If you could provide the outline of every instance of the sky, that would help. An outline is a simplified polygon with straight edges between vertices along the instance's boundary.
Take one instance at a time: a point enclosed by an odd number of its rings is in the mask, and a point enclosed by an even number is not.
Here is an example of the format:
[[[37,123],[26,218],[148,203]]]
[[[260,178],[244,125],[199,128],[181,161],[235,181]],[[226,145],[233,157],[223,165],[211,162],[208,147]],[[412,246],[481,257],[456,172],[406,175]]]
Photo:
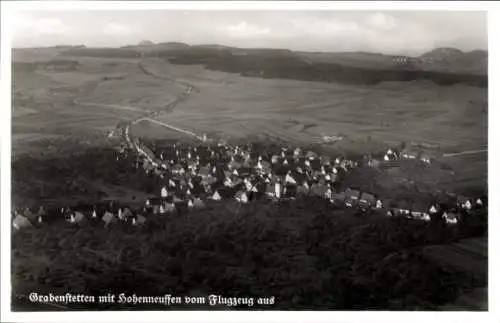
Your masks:
[[[204,44],[216,44],[239,47],[282,48],[305,51],[361,51],[393,54],[418,55],[437,47],[454,47],[464,51],[479,49],[487,50],[488,45],[487,28],[487,13],[476,11],[312,11],[243,10],[235,11],[149,10],[121,11],[18,11],[12,18],[12,47],[41,47],[57,45],[85,45],[89,47],[116,47],[138,43],[143,40],[149,40],[155,42],[183,42],[191,45]]]

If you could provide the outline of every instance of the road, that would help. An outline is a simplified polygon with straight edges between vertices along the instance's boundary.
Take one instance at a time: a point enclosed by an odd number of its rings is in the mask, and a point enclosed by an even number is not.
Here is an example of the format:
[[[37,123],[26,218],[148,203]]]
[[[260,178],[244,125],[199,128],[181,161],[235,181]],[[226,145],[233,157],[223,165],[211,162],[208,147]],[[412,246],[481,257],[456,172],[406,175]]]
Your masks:
[[[155,156],[151,156],[137,145],[131,133],[130,128],[132,125],[142,121],[147,121],[152,122],[175,131],[177,131],[196,138],[203,141],[203,138],[190,131],[182,129],[154,119],[158,115],[161,113],[172,112],[179,102],[187,98],[192,94],[193,90],[198,91],[192,84],[184,81],[178,81],[167,76],[159,76],[146,69],[142,61],[138,63],[139,69],[145,74],[154,78],[183,86],[186,90],[181,94],[176,97],[161,108],[156,110],[145,110],[144,108],[129,106],[91,102],[82,102],[76,99],[72,101],[76,105],[98,107],[124,110],[144,113],[146,113],[139,117],[124,123],[120,122],[114,131],[121,131],[123,139],[128,145],[137,151],[141,155],[145,155],[150,162],[155,161]]]
[[[166,123],[155,120],[154,117],[161,113],[172,112],[180,101],[189,97],[193,93],[194,86],[186,82],[178,82],[171,78],[158,76],[146,69],[140,61],[138,64],[140,69],[147,75],[151,76],[158,79],[165,80],[171,83],[176,83],[186,87],[185,91],[167,104],[159,110],[155,111],[147,111],[146,115],[141,116],[124,124],[124,123],[118,124],[117,129],[121,130],[124,141],[128,143],[129,146],[136,150],[138,154],[145,156],[151,162],[155,161],[155,156],[151,156],[137,145],[130,131],[132,125],[144,120],[152,122],[168,128],[197,138],[198,139],[202,140],[202,138],[194,133],[168,124]],[[108,106],[107,104],[102,106]],[[118,107],[117,105],[112,107]]]

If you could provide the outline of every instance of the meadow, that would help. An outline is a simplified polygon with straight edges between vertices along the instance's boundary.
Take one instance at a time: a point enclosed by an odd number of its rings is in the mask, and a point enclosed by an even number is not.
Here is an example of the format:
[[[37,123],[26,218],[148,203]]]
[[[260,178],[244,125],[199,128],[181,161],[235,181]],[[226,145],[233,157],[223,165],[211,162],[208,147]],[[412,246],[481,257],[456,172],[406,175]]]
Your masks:
[[[485,110],[487,99],[487,90],[464,85],[440,86],[425,82],[388,82],[373,86],[367,86],[287,80],[264,79],[206,70],[199,66],[172,65],[158,60],[150,60],[144,65],[159,73],[167,74],[174,78],[189,81],[201,90],[191,97],[173,114],[164,117],[172,122],[205,131],[219,129],[231,136],[244,137],[258,132],[296,141],[309,142],[318,140],[322,135],[342,134],[351,139],[358,140],[370,137],[374,140],[388,142],[413,141],[439,145],[444,149],[457,147],[474,149],[485,146],[487,118]]]
[[[14,156],[22,154],[43,152],[52,145],[67,146],[69,139],[94,142],[97,146],[105,144],[106,136],[121,121],[126,121],[144,115],[147,111],[160,108],[182,91],[182,88],[173,84],[164,84],[160,81],[146,76],[139,68],[136,60],[124,59],[79,58],[77,68],[72,70],[53,70],[45,68],[44,63],[54,60],[56,56],[50,56],[46,51],[26,50],[31,52],[13,55],[12,126],[12,150]],[[26,64],[31,64],[31,68],[26,68]],[[35,60],[39,55],[41,60]],[[45,144],[48,140],[51,144]]]

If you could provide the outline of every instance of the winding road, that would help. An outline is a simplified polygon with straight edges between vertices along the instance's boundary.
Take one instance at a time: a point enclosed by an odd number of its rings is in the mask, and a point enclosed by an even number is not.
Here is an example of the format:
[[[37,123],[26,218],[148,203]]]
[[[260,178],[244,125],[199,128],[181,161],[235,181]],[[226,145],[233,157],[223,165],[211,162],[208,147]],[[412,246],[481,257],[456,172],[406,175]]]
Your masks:
[[[199,91],[191,84],[184,81],[178,81],[167,76],[161,77],[147,70],[143,64],[143,60],[138,63],[138,68],[145,74],[154,78],[183,86],[185,90],[183,93],[177,96],[163,107],[158,110],[145,110],[144,108],[120,105],[89,102],[82,102],[76,99],[72,100],[75,105],[95,107],[117,109],[138,112],[146,112],[142,116],[125,122],[121,121],[113,132],[120,131],[123,139],[128,145],[141,155],[145,155],[150,162],[155,161],[155,156],[149,156],[149,154],[137,145],[130,130],[131,126],[142,121],[149,121],[170,129],[196,138],[199,140],[203,141],[202,137],[193,132],[176,127],[154,119],[159,113],[172,112],[179,102],[189,97],[194,90]]]

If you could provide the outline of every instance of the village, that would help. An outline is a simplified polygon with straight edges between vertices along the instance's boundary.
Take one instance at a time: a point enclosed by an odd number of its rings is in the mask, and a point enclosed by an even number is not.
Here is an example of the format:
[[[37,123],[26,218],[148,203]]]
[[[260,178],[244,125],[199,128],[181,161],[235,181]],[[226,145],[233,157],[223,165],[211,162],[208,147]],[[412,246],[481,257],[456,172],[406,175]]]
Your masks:
[[[342,157],[330,158],[311,151],[298,148],[276,146],[264,149],[253,149],[252,145],[231,145],[221,142],[215,143],[204,135],[197,138],[203,143],[196,145],[176,143],[152,149],[130,136],[130,124],[124,124],[122,129],[124,141],[116,154],[116,161],[132,158],[135,169],[156,178],[157,193],[144,201],[143,206],[135,209],[116,201],[104,204],[99,203],[82,207],[61,206],[57,212],[49,211],[42,205],[36,210],[25,207],[13,206],[12,223],[14,229],[19,230],[26,227],[39,226],[49,222],[64,221],[77,225],[89,220],[101,222],[106,227],[117,221],[123,221],[132,225],[143,225],[147,220],[149,215],[153,214],[166,216],[184,210],[204,208],[206,204],[226,200],[230,200],[243,204],[264,199],[269,199],[275,202],[313,197],[326,199],[335,208],[355,209],[363,213],[370,211],[392,217],[404,217],[428,222],[437,217],[452,226],[477,210],[486,207],[485,197],[466,197],[458,195],[455,203],[430,202],[426,209],[413,209],[391,206],[374,192],[367,192],[354,188],[341,189],[341,183],[355,167],[376,167],[403,159],[408,159],[426,166],[431,163],[431,158],[423,154],[418,155],[406,150],[388,149],[380,159],[370,158],[352,160]]]

